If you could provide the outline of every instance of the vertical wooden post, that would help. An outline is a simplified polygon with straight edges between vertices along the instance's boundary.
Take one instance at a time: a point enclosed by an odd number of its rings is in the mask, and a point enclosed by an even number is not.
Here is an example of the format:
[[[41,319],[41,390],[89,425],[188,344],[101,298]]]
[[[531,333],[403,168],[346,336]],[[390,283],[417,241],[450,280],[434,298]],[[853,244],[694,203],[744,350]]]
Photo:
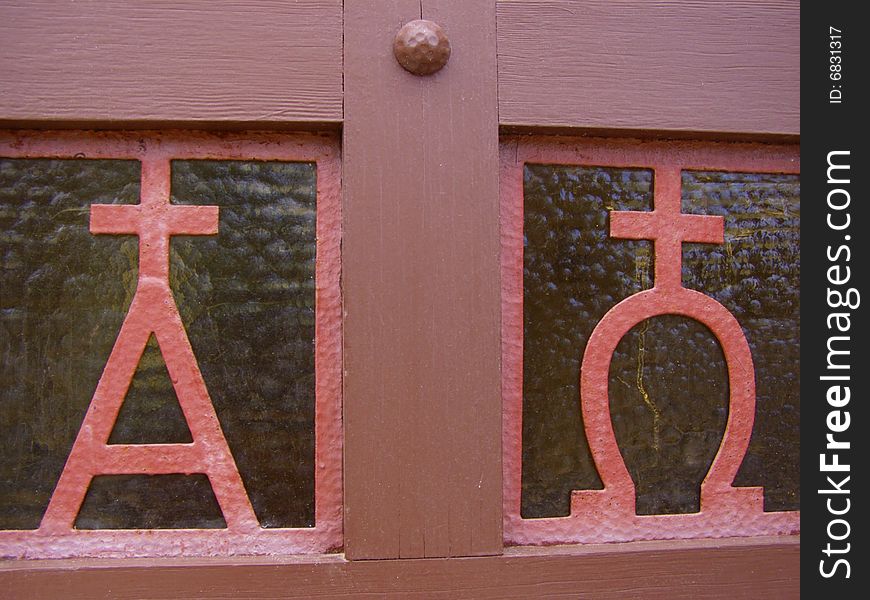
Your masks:
[[[499,554],[502,547],[501,411],[499,365],[498,160],[495,0],[381,0],[344,3],[345,116],[343,147],[344,240],[343,245],[343,291],[345,306],[345,546],[348,559]],[[403,71],[391,52],[394,35],[405,22],[423,17],[443,27],[453,50],[448,64],[436,74],[422,77]]]

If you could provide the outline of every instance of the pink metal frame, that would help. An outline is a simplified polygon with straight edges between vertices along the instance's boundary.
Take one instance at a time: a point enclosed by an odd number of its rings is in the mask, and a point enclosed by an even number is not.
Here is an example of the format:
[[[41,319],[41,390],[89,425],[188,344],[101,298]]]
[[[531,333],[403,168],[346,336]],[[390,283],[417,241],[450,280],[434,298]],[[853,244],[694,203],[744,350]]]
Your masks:
[[[755,412],[755,382],[751,351],[738,322],[726,308],[707,295],[681,287],[682,242],[723,243],[723,218],[681,214],[681,170],[799,173],[799,154],[794,147],[735,144],[512,138],[504,141],[501,149],[502,379],[504,410],[504,535],[507,544],[601,543],[639,540],[791,534],[799,532],[799,512],[764,512],[762,489],[731,486],[748,448]],[[623,300],[611,309],[596,326],[588,342],[581,364],[580,398],[586,437],[604,489],[573,491],[569,517],[523,519],[520,512],[522,456],[523,270],[523,168],[526,163],[648,168],[654,171],[654,210],[646,212],[627,211],[610,213],[610,237],[654,241],[655,275],[653,287]],[[720,448],[701,486],[701,507],[699,513],[668,515],[636,515],[635,487],[616,442],[609,409],[608,376],[612,355],[621,338],[641,320],[664,314],[684,315],[705,324],[720,341],[728,368],[730,393],[728,417]]]
[[[140,204],[134,205],[91,205],[90,228],[93,234],[136,234],[139,238],[139,277],[137,290],[65,466],[38,530],[0,532],[0,556],[25,558],[165,556],[186,555],[216,556],[324,552],[336,549],[342,544],[341,485],[342,436],[341,428],[340,166],[336,141],[320,136],[261,134],[212,135],[186,132],[140,133],[0,132],[0,157],[100,158],[137,159],[142,165]],[[307,161],[317,164],[316,284],[315,521],[314,528],[268,529],[260,527],[216,415],[169,286],[169,240],[172,235],[217,235],[219,207],[170,205],[170,163],[174,159]],[[154,530],[75,530],[74,523],[93,476],[107,474],[163,474],[206,473],[228,526],[224,529]],[[108,445],[109,436],[151,333],[157,339],[193,439],[189,444]]]

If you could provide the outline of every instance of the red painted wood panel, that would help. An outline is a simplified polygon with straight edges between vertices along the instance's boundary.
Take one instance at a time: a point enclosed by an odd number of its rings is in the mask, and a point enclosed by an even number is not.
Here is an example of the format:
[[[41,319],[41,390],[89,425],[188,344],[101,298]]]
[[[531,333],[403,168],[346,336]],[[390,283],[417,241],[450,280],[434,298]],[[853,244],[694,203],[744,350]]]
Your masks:
[[[339,557],[295,558],[265,562],[261,559],[142,561],[33,561],[0,565],[0,586],[13,598],[117,599],[234,598],[380,598],[413,599],[444,598],[494,599],[563,598],[694,600],[698,598],[749,599],[765,598],[778,599],[799,597],[799,538],[678,542],[642,542],[633,544],[508,550],[503,556],[456,559],[345,561]]]
[[[498,146],[495,53],[495,15],[492,1],[388,0],[374,3],[345,3],[345,105],[343,185],[344,203],[343,286],[345,305],[345,377],[346,553],[350,558],[427,557],[500,553],[502,547],[499,364],[498,215]],[[453,49],[450,61],[442,71],[425,78],[404,71],[392,55],[393,36],[406,21],[420,18],[421,14],[444,27]]]
[[[110,125],[181,123],[186,125],[255,123],[261,128],[302,121],[336,122],[342,119],[342,61],[341,0],[260,0],[213,3],[207,0],[162,0],[145,2],[86,0],[59,2],[52,0],[8,0],[0,4],[0,39],[4,40],[0,62],[0,123],[14,124],[68,123]]]
[[[709,0],[646,2],[639,0],[499,0],[498,5],[499,101],[501,125],[536,127],[564,127],[615,130],[681,131],[799,135],[800,99],[799,3],[791,0],[720,2]]]
[[[308,123],[339,123],[342,118],[342,3],[338,0],[222,2],[220,11],[204,0],[164,1],[141,3],[87,0],[60,3],[49,0],[8,0],[0,5],[0,36],[5,42],[0,64],[0,123],[8,125],[101,126],[185,125],[285,127]],[[799,4],[790,0],[726,3],[712,1],[647,3],[636,0],[500,0],[498,6],[499,122],[508,127],[684,132],[777,135],[799,134]]]

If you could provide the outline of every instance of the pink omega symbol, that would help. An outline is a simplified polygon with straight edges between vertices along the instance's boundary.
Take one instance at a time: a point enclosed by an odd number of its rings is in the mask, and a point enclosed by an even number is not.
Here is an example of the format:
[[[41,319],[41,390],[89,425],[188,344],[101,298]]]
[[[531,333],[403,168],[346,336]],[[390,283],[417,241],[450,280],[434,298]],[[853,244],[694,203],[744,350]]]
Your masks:
[[[587,345],[581,366],[580,393],[585,430],[594,460],[604,486],[601,490],[573,491],[572,496],[572,517],[581,517],[601,532],[602,523],[610,523],[611,532],[595,536],[605,541],[633,536],[661,537],[662,529],[671,530],[673,537],[697,534],[739,535],[750,533],[744,529],[768,530],[769,520],[791,520],[791,513],[764,513],[762,487],[733,487],[733,482],[748,447],[755,415],[755,383],[753,363],[749,345],[737,320],[725,307],[708,295],[681,286],[682,242],[724,243],[724,221],[722,217],[682,214],[681,209],[681,170],[673,165],[655,169],[654,211],[648,212],[624,211],[610,213],[610,236],[615,238],[652,240],[654,244],[654,286],[627,298],[612,308],[596,326]],[[719,340],[727,365],[730,396],[726,429],[716,456],[701,486],[701,512],[694,514],[637,516],[635,487],[618,447],[610,415],[608,385],[610,362],[617,344],[632,327],[646,319],[666,314],[686,316],[706,325]]]

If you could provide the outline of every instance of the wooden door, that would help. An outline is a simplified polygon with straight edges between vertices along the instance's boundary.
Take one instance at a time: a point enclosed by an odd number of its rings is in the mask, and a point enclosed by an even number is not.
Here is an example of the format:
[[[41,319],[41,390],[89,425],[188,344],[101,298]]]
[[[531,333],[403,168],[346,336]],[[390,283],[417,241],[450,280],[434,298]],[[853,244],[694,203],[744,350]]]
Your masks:
[[[558,0],[406,0],[213,3],[193,0],[178,3],[8,2],[3,5],[0,124],[25,137],[30,129],[114,129],[243,131],[312,132],[341,138],[343,351],[344,531],[342,554],[213,559],[98,559],[3,562],[0,577],[20,597],[215,597],[225,595],[300,597],[353,595],[496,598],[544,595],[612,597],[789,596],[797,595],[799,543],[797,536],[645,542],[628,544],[504,547],[501,245],[499,187],[499,136],[553,135],[796,144],[799,138],[798,5],[774,0],[734,7],[711,1],[692,4]],[[453,51],[444,70],[423,78],[404,71],[393,57],[392,40],[402,24],[421,17],[442,25]],[[752,34],[760,22],[769,24],[764,37]]]

